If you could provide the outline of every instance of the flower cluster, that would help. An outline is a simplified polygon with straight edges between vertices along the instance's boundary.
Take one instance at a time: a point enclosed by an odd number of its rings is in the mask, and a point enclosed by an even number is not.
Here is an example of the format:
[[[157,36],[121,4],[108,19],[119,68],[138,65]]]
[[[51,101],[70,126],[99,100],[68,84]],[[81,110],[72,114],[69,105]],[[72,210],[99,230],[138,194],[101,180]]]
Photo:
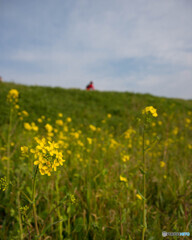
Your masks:
[[[2,177],[4,178],[0,178],[0,190],[5,191],[8,185],[6,178],[7,177]]]
[[[60,126],[63,126],[64,122],[63,124],[63,120],[59,119],[57,121],[56,119],[56,124]]]
[[[10,103],[16,104],[18,102],[19,92],[15,89],[11,89],[8,94],[7,97],[7,101]]]
[[[121,182],[127,182],[128,181],[127,178],[120,175],[120,178],[119,178]]]
[[[89,125],[89,127],[92,131],[96,131],[96,127],[93,125]]]
[[[34,165],[38,165],[40,173],[43,175],[48,174],[46,175],[50,176],[52,171],[56,171],[56,168],[61,165],[63,165],[63,161],[64,163],[62,152],[61,153],[58,149],[59,147],[58,143],[48,141],[48,143],[45,138],[39,139],[40,138],[35,138],[36,141],[38,145],[37,145],[35,149],[31,149],[30,152],[33,153],[35,158]]]
[[[27,217],[27,212],[29,208],[26,204],[25,206],[21,207],[20,206],[20,210],[23,222]]]
[[[130,160],[130,156],[128,155],[123,155],[122,157],[122,161],[125,162],[126,162]]]
[[[142,198],[140,194],[136,194],[136,197],[140,200],[142,200]]]
[[[25,124],[24,122],[24,127],[26,130],[30,131],[33,130],[31,131],[36,131],[37,133],[38,130],[38,126],[33,122],[30,124],[26,122]]]
[[[153,117],[157,117],[158,116],[157,111],[153,106],[149,106],[145,108],[142,112],[142,114],[147,114],[149,111],[151,113]]]
[[[28,153],[28,147],[26,146],[21,146],[21,152],[23,155]]]

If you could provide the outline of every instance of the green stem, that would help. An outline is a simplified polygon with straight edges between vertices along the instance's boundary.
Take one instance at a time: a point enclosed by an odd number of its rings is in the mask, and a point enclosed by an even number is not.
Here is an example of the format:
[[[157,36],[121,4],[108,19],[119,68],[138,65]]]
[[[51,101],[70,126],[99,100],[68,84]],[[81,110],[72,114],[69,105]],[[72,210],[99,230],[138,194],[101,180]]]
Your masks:
[[[88,156],[88,161],[87,176],[87,204],[88,208],[87,219],[88,225],[87,223],[88,230],[89,232],[91,217],[91,182],[90,171],[91,167],[90,165],[91,163],[90,156]]]
[[[36,178],[38,167],[37,165],[35,171],[32,182],[32,194],[33,210],[33,214],[35,223],[35,227],[38,238],[39,236],[39,232],[37,220],[36,207],[35,195],[36,187]]]
[[[20,190],[18,190],[17,194],[17,198],[18,212],[19,220],[20,234],[20,239],[23,240],[24,239],[23,234],[23,230],[21,216],[20,206],[21,208],[20,199]],[[19,178],[17,178],[17,186],[19,189]]]
[[[71,217],[71,206],[68,208],[70,208],[68,214],[68,236],[70,239],[71,231],[71,223],[70,225]]]
[[[12,111],[13,113],[12,105],[10,108],[9,121],[8,135],[7,144],[7,181],[9,184],[10,180],[10,151],[11,137],[12,121]]]
[[[146,207],[145,209],[146,203],[146,167],[145,152],[145,127],[143,126],[142,138],[143,138],[142,148],[143,156],[143,198],[144,196],[143,203],[143,223],[142,236],[142,240],[144,240],[145,236],[145,232],[147,228],[146,221]]]
[[[56,192],[57,200],[57,204],[58,206],[60,201],[59,198],[59,175],[60,175],[58,171],[57,175],[56,184]],[[64,239],[63,238],[62,231],[63,233],[63,224],[61,220],[59,223],[59,234],[60,240]],[[60,221],[61,219],[60,207],[57,208],[57,214]]]

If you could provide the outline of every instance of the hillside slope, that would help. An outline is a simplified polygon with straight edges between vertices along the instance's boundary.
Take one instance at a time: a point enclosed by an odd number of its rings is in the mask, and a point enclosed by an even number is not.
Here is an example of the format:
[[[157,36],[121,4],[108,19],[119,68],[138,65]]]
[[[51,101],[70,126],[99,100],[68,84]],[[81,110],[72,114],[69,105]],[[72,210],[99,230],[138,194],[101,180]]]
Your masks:
[[[63,113],[64,117],[71,117],[74,125],[91,123],[99,126],[101,120],[109,113],[113,116],[109,124],[113,126],[119,125],[119,123],[126,128],[130,121],[134,119],[141,110],[146,106],[152,105],[157,109],[160,117],[164,112],[168,113],[171,112],[176,114],[178,117],[178,114],[184,115],[192,109],[192,100],[173,99],[169,98],[157,97],[147,94],[137,94],[126,92],[121,93],[119,92],[111,92],[89,91],[74,89],[63,89],[58,87],[54,88],[49,87],[27,86],[11,83],[0,83],[0,102],[1,110],[0,125],[1,125],[8,121],[8,105],[6,102],[6,96],[9,90],[13,88],[17,89],[20,94],[20,98],[19,102],[21,109],[24,109],[29,112],[31,121],[34,121],[43,114],[51,118],[54,122],[59,112]]]

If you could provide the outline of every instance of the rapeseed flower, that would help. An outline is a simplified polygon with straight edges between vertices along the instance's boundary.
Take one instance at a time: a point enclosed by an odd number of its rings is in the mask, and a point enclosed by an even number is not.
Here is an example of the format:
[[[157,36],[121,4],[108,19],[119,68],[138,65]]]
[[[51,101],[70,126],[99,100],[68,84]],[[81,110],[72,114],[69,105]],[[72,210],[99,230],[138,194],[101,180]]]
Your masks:
[[[122,160],[123,162],[127,162],[130,158],[129,155],[124,155],[123,157],[122,155]]]
[[[166,164],[165,163],[164,161],[160,161],[160,167],[163,168],[164,168]]]
[[[146,107],[144,110],[143,108],[142,114],[147,114],[149,111],[151,113],[153,117],[157,117],[158,115],[156,111],[157,111],[153,106],[150,106]]]
[[[33,122],[32,121],[31,125],[27,122],[25,123],[24,124],[24,128],[29,131],[33,130],[34,131],[38,131],[38,126],[35,126],[37,125]]]
[[[18,110],[20,107],[17,103],[14,107],[16,107],[14,108]]]
[[[179,131],[178,127],[175,127],[172,132],[173,132],[174,135],[177,135]]]
[[[192,149],[192,144],[188,144],[188,148],[191,149]]]
[[[63,126],[63,120],[59,119],[60,120],[56,120],[56,124],[60,126]]]
[[[6,177],[2,177],[4,178],[0,178],[0,190],[5,191],[8,185],[8,183]]]
[[[42,123],[43,120],[40,118],[39,118],[36,120],[40,123]]]
[[[87,137],[87,140],[90,145],[91,145],[93,140],[92,139],[92,138]]]
[[[187,118],[186,117],[185,121],[188,125],[189,124],[191,123],[191,119]]]
[[[142,198],[140,194],[136,194],[136,197],[140,200],[142,200]]]
[[[124,177],[120,175],[120,181],[123,182],[127,182],[128,181],[127,178]]]
[[[84,147],[84,143],[82,141],[78,140],[77,143],[80,147]]]
[[[79,137],[79,133],[77,132],[71,132],[70,135],[74,137],[76,139],[80,138]]]
[[[2,162],[3,161],[8,160],[8,157],[6,156],[2,156],[4,157],[1,157]]]
[[[72,194],[68,195],[70,196],[70,200],[72,204],[76,203],[76,199],[74,195]]]
[[[60,117],[63,117],[63,114],[62,113],[58,113],[59,118]]]
[[[34,160],[34,165],[38,165],[39,169],[41,175],[45,175],[46,173],[49,177],[50,176],[52,171],[56,171],[57,167],[64,164],[62,163],[66,161],[64,160],[63,159],[63,155],[61,151],[59,151],[59,144],[55,142],[48,141],[44,138],[40,139],[39,138],[35,138],[36,141],[38,145],[33,149],[30,150],[33,155],[34,153],[35,162]]]
[[[8,94],[7,97],[7,101],[10,103],[16,104],[18,101],[19,94],[18,90],[14,89],[11,89]]]
[[[28,153],[28,147],[26,146],[21,146],[21,150],[22,154],[24,154]]]
[[[136,133],[136,132],[131,126],[129,129],[124,132],[125,139],[129,139],[130,138],[132,134]]]
[[[118,142],[114,139],[110,139],[110,146],[108,147],[113,148],[114,148],[118,146]]]
[[[23,110],[22,113],[23,116],[28,117],[29,115],[27,111]]]
[[[46,123],[45,128],[49,133],[53,131],[53,127],[49,124],[47,124]]]
[[[66,121],[70,123],[72,120],[69,116],[66,120]]]
[[[24,122],[24,128],[29,131],[32,129],[32,128],[30,124],[26,122],[25,124]]]
[[[35,126],[37,125],[33,122],[32,121],[31,126],[32,130],[34,131],[38,131],[38,126]]]
[[[89,127],[92,131],[96,131],[96,127],[93,125],[89,125]]]

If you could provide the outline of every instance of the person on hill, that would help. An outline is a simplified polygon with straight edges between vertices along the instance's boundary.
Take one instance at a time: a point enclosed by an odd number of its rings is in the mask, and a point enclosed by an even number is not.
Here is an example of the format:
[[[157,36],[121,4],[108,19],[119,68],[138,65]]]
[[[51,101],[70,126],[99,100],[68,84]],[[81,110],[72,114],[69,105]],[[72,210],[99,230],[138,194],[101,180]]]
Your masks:
[[[95,90],[92,80],[86,87],[87,90]]]

